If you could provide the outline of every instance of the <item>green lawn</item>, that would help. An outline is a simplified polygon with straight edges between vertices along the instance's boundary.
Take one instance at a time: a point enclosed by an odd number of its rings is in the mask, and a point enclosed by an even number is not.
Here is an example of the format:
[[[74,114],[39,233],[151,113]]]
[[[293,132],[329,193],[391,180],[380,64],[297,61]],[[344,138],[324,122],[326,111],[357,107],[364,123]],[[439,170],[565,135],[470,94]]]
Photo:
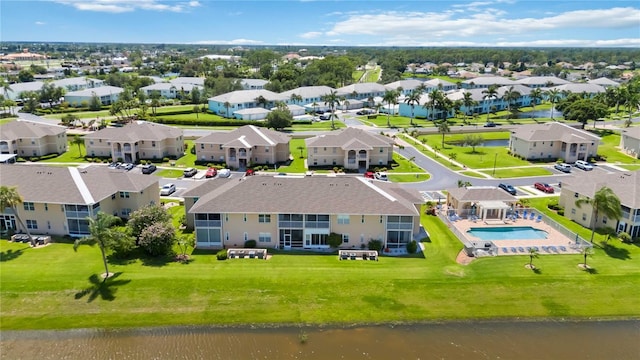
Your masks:
[[[552,175],[552,172],[545,168],[537,167],[525,167],[521,168],[496,169],[494,174],[493,170],[485,170],[481,172],[492,176],[496,178],[515,178],[519,177],[540,176]]]
[[[395,174],[391,173],[389,174],[388,175],[389,181],[394,182],[416,182],[425,181],[429,179],[431,175],[423,173],[411,174]]]
[[[182,176],[183,174],[183,170],[171,169],[158,169],[154,175],[161,177],[168,178],[178,178]]]
[[[638,165],[622,165],[620,166],[626,169],[631,171],[635,171],[640,170],[640,164],[636,164]]]
[[[612,163],[637,164],[638,160],[631,157],[619,151],[620,139],[620,134],[616,132],[609,131],[607,130],[603,131],[595,130],[597,131],[588,130],[595,134],[602,137],[601,142],[598,147],[598,154],[606,157],[606,161]]]
[[[390,173],[424,173],[424,170],[418,166],[412,161],[410,161],[404,157],[395,152],[393,154],[393,159],[394,163],[388,171]]]
[[[364,73],[364,71],[362,70],[356,70],[352,72],[352,78],[354,82],[358,82]]]
[[[81,144],[79,149],[78,145],[74,145],[69,140],[68,147],[66,152],[54,158],[39,161],[39,162],[46,163],[56,162],[63,163],[79,163],[86,162],[84,157],[86,154],[84,144]]]
[[[103,271],[99,249],[82,245],[75,253],[71,244],[57,243],[36,250],[25,245],[0,241],[1,330],[23,329],[100,328],[212,324],[223,325],[278,323],[283,324],[342,324],[406,322],[457,319],[639,317],[637,300],[640,295],[640,267],[637,262],[640,247],[612,240],[606,248],[596,247],[595,255],[588,262],[595,269],[590,274],[576,267],[583,259],[578,255],[543,255],[533,261],[540,271],[533,272],[523,267],[529,260],[528,256],[483,257],[466,266],[458,265],[454,260],[462,245],[437,217],[423,215],[422,223],[432,236],[424,244],[426,257],[381,257],[379,262],[339,261],[335,255],[272,252],[270,260],[237,260],[217,261],[215,256],[205,251],[195,251],[189,264],[145,260],[111,261],[110,268],[118,276],[102,284],[94,277]],[[532,199],[531,204],[544,208],[548,198]],[[589,235],[589,230],[579,228],[580,235]],[[565,221],[572,229],[579,225]]]
[[[277,172],[296,173],[304,173],[308,170],[304,164],[307,157],[307,151],[305,141],[304,139],[290,139],[290,154],[293,159],[290,164],[286,166],[282,166],[278,167]],[[302,147],[302,157],[301,154],[301,149],[298,147]]]

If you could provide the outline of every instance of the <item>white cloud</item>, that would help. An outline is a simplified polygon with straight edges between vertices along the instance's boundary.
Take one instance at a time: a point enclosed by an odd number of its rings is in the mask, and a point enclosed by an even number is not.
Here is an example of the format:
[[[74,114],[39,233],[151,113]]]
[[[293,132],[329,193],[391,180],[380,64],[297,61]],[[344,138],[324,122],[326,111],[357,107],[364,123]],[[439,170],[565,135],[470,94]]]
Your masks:
[[[307,32],[299,35],[299,37],[307,39],[317,38],[323,34],[322,32],[317,32],[317,31],[315,32]]]
[[[243,39],[234,39],[232,40],[205,40],[192,42],[192,44],[211,45],[260,45],[265,43],[259,40]]]
[[[35,25],[43,26],[41,25],[46,25],[46,23],[41,21],[37,21],[36,20]]]
[[[104,12],[113,13],[119,13],[132,12],[136,10],[178,12],[182,12],[186,11],[190,8],[201,6],[200,1],[178,1],[152,0],[52,0],[55,2],[65,5],[71,6],[79,10],[84,11]]]

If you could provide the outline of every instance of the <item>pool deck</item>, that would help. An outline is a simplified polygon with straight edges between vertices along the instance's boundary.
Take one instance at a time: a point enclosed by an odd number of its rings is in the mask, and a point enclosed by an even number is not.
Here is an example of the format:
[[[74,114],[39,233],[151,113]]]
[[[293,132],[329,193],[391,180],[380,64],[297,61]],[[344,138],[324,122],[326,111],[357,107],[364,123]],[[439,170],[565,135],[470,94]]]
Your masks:
[[[460,233],[465,234],[468,240],[476,245],[477,248],[482,248],[486,242],[491,242],[498,247],[498,255],[528,255],[527,247],[538,247],[538,254],[576,254],[580,252],[575,246],[575,242],[570,239],[542,221],[538,222],[527,219],[519,218],[514,221],[508,220],[504,221],[500,220],[492,220],[486,223],[481,220],[475,222],[468,219],[464,219],[458,220],[452,223]],[[486,241],[466,233],[471,228],[514,227],[521,227],[524,226],[530,226],[537,229],[546,231],[548,235],[546,239],[516,240],[502,240]]]

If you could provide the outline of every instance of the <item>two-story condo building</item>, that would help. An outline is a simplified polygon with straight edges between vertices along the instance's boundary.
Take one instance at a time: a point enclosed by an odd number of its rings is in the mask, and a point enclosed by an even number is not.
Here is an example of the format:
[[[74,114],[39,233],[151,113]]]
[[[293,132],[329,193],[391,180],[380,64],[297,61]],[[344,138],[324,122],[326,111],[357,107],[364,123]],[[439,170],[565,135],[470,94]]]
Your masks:
[[[229,167],[241,169],[257,164],[275,164],[288,161],[290,157],[289,143],[290,137],[283,133],[265,128],[261,128],[251,125],[247,125],[228,132],[215,132],[200,138],[195,141],[196,156],[198,161],[207,162],[225,162]]]
[[[346,169],[355,169],[363,171],[371,167],[380,166],[386,166],[393,161],[393,148],[394,142],[391,138],[352,127],[341,130],[316,136],[305,140],[307,148],[307,159],[309,167],[317,166],[322,167],[342,166]]]
[[[174,127],[142,121],[137,121],[121,127],[106,128],[85,136],[84,141],[87,155],[93,157],[111,157],[113,161],[121,161],[135,163],[142,159],[161,159],[165,157],[178,158],[184,154],[184,139],[182,130]]]
[[[143,91],[147,96],[151,96],[154,91],[157,91],[161,97],[168,99],[174,99],[183,96],[185,97],[190,96],[192,91],[197,88],[199,91],[203,91],[204,87],[187,83],[180,84],[166,83],[158,83],[140,88],[140,91]]]
[[[522,125],[512,130],[510,138],[509,148],[512,153],[516,155],[522,156],[526,159],[543,159],[548,160],[561,159],[565,162],[573,163],[577,160],[587,160],[592,157],[596,156],[598,147],[601,138],[583,130],[574,128],[565,124],[557,122],[550,122],[544,124]]]
[[[622,129],[621,133],[620,148],[624,152],[636,158],[640,159],[640,127],[631,127]]]
[[[82,236],[90,235],[87,217],[95,217],[98,211],[115,215],[127,219],[130,213],[144,206],[159,203],[158,178],[99,166],[90,166],[85,168],[59,167],[36,165],[15,165],[0,165],[0,182],[2,186],[17,187],[17,191],[23,199],[23,203],[16,209],[20,218],[32,234],[40,234]],[[0,230],[11,229],[22,231],[11,208],[0,209]]]
[[[124,90],[123,88],[112,86],[101,86],[94,88],[87,88],[87,89],[69,92],[64,95],[65,101],[69,103],[69,105],[76,107],[82,106],[83,103],[89,104],[94,96],[98,98],[102,105],[110,105],[117,101],[120,95]]]
[[[591,171],[575,176],[563,178],[559,203],[565,210],[565,217],[570,219],[586,227],[590,227],[595,223],[595,228],[608,227],[612,228],[619,232],[626,232],[634,238],[640,237],[640,171],[604,174],[600,172]],[[622,216],[620,220],[609,219],[601,215],[595,219],[593,209],[589,204],[583,204],[579,209],[575,204],[576,200],[583,198],[593,198],[596,192],[605,186],[611,188],[620,200],[622,209]]]
[[[0,125],[0,153],[5,154],[15,154],[21,157],[41,156],[55,153],[61,154],[67,151],[67,142],[66,129],[61,126],[47,124],[19,119]]]
[[[250,110],[255,108],[259,110],[264,110],[259,117],[254,119],[264,119],[268,113],[268,109],[276,106],[279,101],[285,102],[289,100],[286,96],[263,89],[257,90],[239,90],[223,94],[213,97],[208,100],[209,110],[217,114],[227,117],[234,117],[242,119],[244,114],[236,114],[237,111]]]
[[[418,193],[399,188],[396,184],[359,177],[289,176],[264,176],[258,175],[239,179],[233,178],[222,179],[218,178],[204,182],[184,193],[188,227],[195,228],[197,247],[206,248],[219,248],[242,247],[247,240],[257,240],[258,247],[288,249],[328,249],[327,237],[331,233],[341,234],[343,241],[342,247],[359,249],[371,240],[381,240],[386,248],[404,248],[408,242],[424,235],[420,227],[420,206],[423,201]]]

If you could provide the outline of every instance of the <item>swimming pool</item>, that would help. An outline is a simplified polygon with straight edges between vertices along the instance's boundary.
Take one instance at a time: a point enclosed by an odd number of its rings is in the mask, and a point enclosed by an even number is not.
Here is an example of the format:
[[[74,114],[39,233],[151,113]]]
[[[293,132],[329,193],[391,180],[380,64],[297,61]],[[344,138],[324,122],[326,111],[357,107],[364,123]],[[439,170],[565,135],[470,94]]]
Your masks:
[[[546,239],[548,235],[546,231],[541,230],[528,226],[522,226],[518,227],[502,227],[480,228],[470,228],[467,232],[468,234],[486,241],[505,240],[525,240]]]

